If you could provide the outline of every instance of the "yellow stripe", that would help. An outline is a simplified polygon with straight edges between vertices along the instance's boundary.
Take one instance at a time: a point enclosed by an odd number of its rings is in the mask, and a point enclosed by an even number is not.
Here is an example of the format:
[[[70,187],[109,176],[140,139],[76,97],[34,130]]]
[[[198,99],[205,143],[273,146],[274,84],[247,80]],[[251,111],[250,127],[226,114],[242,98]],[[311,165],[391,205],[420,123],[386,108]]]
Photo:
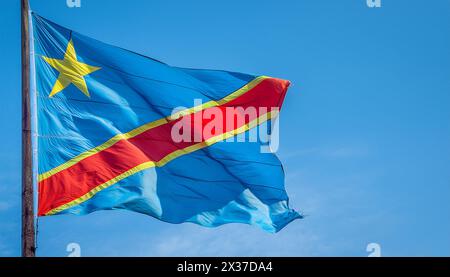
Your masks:
[[[176,158],[193,152],[229,138],[245,132],[255,127],[259,124],[263,123],[277,116],[279,110],[273,110],[273,111],[266,113],[244,125],[239,128],[211,138],[205,141],[173,152],[165,156],[164,158],[157,162],[150,161],[141,164],[129,170],[106,182],[96,187],[84,195],[70,202],[53,209],[46,213],[46,215],[52,215],[82,203],[86,201],[102,190],[107,188],[120,181],[136,173],[149,168],[156,167],[161,167]]]
[[[46,172],[39,175],[37,180],[40,182],[48,178],[57,173],[62,171],[87,158],[110,147],[122,139],[127,140],[153,128],[160,126],[169,122],[175,120],[181,116],[188,115],[202,110],[208,108],[214,107],[225,104],[244,94],[255,87],[265,79],[271,78],[267,76],[258,76],[250,82],[234,92],[219,100],[215,101],[210,101],[198,106],[183,110],[161,119],[145,124],[129,132],[121,134],[118,134],[102,144],[89,150]]]

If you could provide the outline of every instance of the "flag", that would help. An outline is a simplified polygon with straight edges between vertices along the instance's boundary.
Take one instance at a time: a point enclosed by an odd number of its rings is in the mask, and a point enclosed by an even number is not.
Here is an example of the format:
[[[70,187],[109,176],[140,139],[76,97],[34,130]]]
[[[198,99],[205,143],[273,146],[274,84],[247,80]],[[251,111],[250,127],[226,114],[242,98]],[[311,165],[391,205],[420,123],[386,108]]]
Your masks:
[[[269,232],[276,232],[301,215],[289,207],[287,194],[284,187],[284,173],[281,163],[275,155],[262,150],[265,140],[259,135],[253,142],[245,138],[265,126],[271,131],[270,124],[278,114],[289,85],[288,81],[275,78],[216,70],[206,70],[175,67],[142,55],[98,41],[58,25],[32,12],[33,47],[38,143],[38,216],[68,214],[82,215],[101,210],[123,209],[145,214],[169,223],[190,222],[209,227],[213,227],[228,223],[244,223],[258,226]]]

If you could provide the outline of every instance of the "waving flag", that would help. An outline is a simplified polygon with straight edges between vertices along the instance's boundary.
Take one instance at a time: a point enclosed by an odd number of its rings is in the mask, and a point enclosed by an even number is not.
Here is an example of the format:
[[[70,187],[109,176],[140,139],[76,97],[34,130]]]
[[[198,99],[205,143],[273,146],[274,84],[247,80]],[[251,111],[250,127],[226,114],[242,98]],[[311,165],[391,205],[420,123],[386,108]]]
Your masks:
[[[117,47],[111,46],[67,29],[34,14],[32,18],[38,119],[38,215],[44,216],[70,213],[80,215],[100,210],[124,209],[146,214],[170,223],[191,222],[210,227],[233,222],[252,224],[274,233],[301,215],[289,208],[287,195],[284,188],[284,172],[275,154],[261,152],[262,141],[237,141],[236,136],[249,134],[276,117],[289,85],[288,81],[269,77],[222,71],[179,68]],[[253,108],[253,113],[236,112],[234,108]],[[204,131],[212,124],[209,132]]]

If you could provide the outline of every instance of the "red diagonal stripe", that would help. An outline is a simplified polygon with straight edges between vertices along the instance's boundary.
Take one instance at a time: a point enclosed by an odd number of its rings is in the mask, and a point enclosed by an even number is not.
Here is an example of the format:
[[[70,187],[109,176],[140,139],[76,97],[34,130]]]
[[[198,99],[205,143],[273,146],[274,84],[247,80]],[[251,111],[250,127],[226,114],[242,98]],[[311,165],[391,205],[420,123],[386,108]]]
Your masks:
[[[53,175],[39,182],[39,203],[38,214],[41,216],[58,207],[81,197],[96,187],[137,166],[148,161],[159,161],[174,151],[188,147],[198,143],[198,141],[176,143],[172,139],[171,132],[174,125],[181,120],[191,121],[192,135],[196,132],[202,133],[203,127],[215,118],[204,120],[202,114],[216,108],[210,108],[198,112],[188,118],[184,117],[146,131],[132,138],[121,140],[110,147],[84,159],[68,168]],[[223,113],[223,129],[216,129],[212,135],[202,136],[201,141],[205,141],[209,138],[238,128],[248,123],[261,115],[260,108],[265,107],[269,112],[272,107],[281,108],[281,104],[285,95],[289,82],[273,78],[269,78],[264,80],[252,89],[233,100],[218,107]],[[238,115],[234,120],[236,124],[228,124],[226,115],[228,111],[225,107],[241,107],[245,109],[249,107],[256,107],[256,114],[250,116]],[[197,115],[202,118],[201,129],[192,122]]]

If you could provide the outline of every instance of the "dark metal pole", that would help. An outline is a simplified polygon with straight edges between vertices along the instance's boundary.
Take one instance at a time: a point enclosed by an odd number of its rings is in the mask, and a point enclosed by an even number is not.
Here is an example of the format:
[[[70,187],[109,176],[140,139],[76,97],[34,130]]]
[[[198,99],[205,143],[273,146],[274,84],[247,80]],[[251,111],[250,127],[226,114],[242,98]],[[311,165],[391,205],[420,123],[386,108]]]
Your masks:
[[[34,217],[34,205],[32,165],[31,121],[30,98],[30,53],[29,30],[29,5],[28,0],[21,0],[21,19],[22,71],[22,257],[35,257],[35,240]]]

